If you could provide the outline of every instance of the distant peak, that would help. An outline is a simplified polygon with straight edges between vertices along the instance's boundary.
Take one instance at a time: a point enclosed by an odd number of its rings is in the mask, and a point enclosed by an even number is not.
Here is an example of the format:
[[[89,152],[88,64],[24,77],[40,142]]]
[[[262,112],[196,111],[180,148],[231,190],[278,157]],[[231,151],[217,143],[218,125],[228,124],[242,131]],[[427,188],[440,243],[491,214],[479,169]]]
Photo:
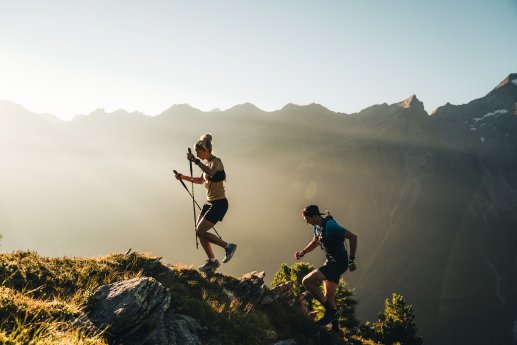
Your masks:
[[[306,107],[310,109],[318,110],[322,110],[329,111],[329,109],[320,104],[316,103],[312,103],[306,106]]]
[[[313,103],[306,105],[299,105],[291,103],[287,103],[281,110],[287,110],[294,109],[292,110],[301,109],[307,109],[311,111],[330,111],[329,109],[317,103]]]
[[[517,86],[517,73],[511,73],[496,86],[494,90],[496,90],[504,87],[508,85],[512,85]]]
[[[91,111],[91,114],[98,113],[106,113],[105,109],[103,108],[99,108],[95,109],[92,113]]]
[[[4,111],[13,111],[19,112],[30,113],[30,111],[26,109],[22,106],[14,102],[6,100],[0,100],[0,109]]]
[[[291,103],[289,103],[285,105],[281,110],[295,109],[300,107],[301,106]]]
[[[194,111],[199,112],[200,110],[191,106],[191,105],[184,103],[186,104],[175,104],[173,105],[168,109],[165,111],[172,111],[176,112],[177,111],[186,112],[190,112]]]
[[[254,104],[247,102],[245,103],[236,105],[226,110],[227,111],[237,111],[235,110],[242,111],[258,111],[262,112],[264,110],[262,110],[254,105]]]
[[[193,107],[188,104],[175,104],[170,107],[158,115],[159,116],[181,116],[202,113],[202,111]]]
[[[442,106],[437,107],[431,114],[431,115],[435,115],[442,112],[448,112],[452,110],[455,106],[449,102],[445,102],[447,103]]]
[[[130,115],[137,116],[142,116],[146,115],[142,113],[137,111],[132,112],[128,112],[127,110],[122,109],[118,109],[114,111],[110,112],[107,111],[103,108],[98,108],[91,113],[87,116],[126,116]]]
[[[403,101],[396,104],[397,105],[402,108],[406,109],[413,108],[419,108],[424,109],[424,105],[414,94],[412,95]]]
[[[22,106],[14,102],[6,100],[0,100],[0,113],[9,114],[9,113],[27,116],[37,116],[46,120],[54,121],[55,122],[61,120],[54,115],[46,113],[34,113],[28,110]]]
[[[109,114],[104,108],[98,108],[91,112],[86,116],[105,116]]]

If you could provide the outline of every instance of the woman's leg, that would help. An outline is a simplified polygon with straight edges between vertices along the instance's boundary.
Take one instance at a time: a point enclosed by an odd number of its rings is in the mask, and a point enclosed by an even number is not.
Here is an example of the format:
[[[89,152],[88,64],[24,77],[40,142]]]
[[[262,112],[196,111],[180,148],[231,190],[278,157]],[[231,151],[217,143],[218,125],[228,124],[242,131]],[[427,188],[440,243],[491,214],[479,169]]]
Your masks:
[[[224,248],[227,246],[227,242],[226,242],[215,235],[207,231],[213,228],[215,224],[211,222],[204,218],[202,218],[198,223],[196,229],[196,233],[199,238],[200,242],[208,257],[208,258],[213,259],[215,258],[211,245],[213,243],[220,246]]]

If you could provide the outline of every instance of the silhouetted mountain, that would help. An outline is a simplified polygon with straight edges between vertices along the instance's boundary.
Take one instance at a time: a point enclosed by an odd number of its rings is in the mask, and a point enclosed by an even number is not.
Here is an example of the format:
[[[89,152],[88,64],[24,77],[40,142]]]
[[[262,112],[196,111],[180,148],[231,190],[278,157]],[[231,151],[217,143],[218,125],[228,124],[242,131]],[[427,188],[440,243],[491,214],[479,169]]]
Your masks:
[[[489,161],[495,161],[499,164],[509,165],[515,167],[517,160],[514,155],[517,143],[515,139],[517,135],[516,111],[517,97],[517,74],[511,74],[495,88],[485,96],[463,105],[454,105],[448,104],[437,109],[432,116],[436,127],[435,132],[442,142],[452,147],[482,155]]]
[[[38,123],[55,122],[60,120],[53,115],[49,114],[35,114],[27,110],[21,106],[13,102],[4,100],[0,100],[0,120],[4,124],[7,122],[11,123],[15,122],[20,123],[24,125],[34,125],[34,123]]]
[[[259,113],[263,112],[263,111],[254,105],[250,103],[245,103],[243,104],[237,105],[226,110],[225,109],[225,113],[239,113],[246,114],[255,113]]]
[[[198,109],[194,108],[187,104],[178,104],[172,106],[168,109],[161,113],[159,116],[184,116],[197,115],[203,112]]]
[[[417,99],[416,95],[412,95],[405,100],[399,103],[397,103],[397,105],[405,109],[417,109],[421,111],[425,111],[424,108],[424,104],[420,101]]]
[[[225,163],[230,211],[218,228],[223,236],[240,244],[237,256],[224,270],[235,276],[259,267],[273,273],[281,262],[293,262],[292,254],[312,239],[299,211],[312,202],[330,210],[339,222],[359,235],[359,270],[344,275],[352,287],[357,287],[358,314],[361,319],[373,319],[387,295],[398,291],[412,304],[427,344],[507,344],[516,340],[517,300],[517,256],[513,247],[517,240],[517,74],[511,74],[485,96],[462,105],[445,104],[429,116],[415,94],[397,104],[378,104],[353,114],[336,113],[317,104],[301,106],[290,104],[279,110],[267,113],[248,103],[220,112],[202,112],[187,105],[173,106],[155,118],[137,114],[97,112],[68,122],[56,123],[27,112],[16,125],[7,120],[20,109],[0,107],[0,130],[4,133],[23,133],[2,139],[1,152],[12,160],[2,162],[3,173],[0,223],[4,247],[27,249],[27,242],[50,255],[93,255],[139,245],[174,262],[201,263],[204,253],[193,250],[192,206],[184,189],[172,178],[172,168],[188,174],[185,152],[203,132],[213,133],[215,152]],[[318,264],[324,257],[319,253],[305,259]],[[111,234],[124,233],[123,240],[109,241]],[[204,190],[196,188],[196,196],[201,202]],[[55,244],[52,237],[64,238],[66,243]],[[41,234],[28,233],[26,229],[40,229]]]

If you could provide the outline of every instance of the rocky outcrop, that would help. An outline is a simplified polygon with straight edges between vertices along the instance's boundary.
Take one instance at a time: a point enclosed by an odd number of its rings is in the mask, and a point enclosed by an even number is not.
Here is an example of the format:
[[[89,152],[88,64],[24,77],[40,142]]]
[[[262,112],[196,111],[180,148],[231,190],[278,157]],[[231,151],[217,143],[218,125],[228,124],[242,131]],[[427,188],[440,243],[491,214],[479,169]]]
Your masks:
[[[140,330],[144,330],[148,329],[150,325],[154,324],[162,319],[165,311],[169,308],[171,297],[169,291],[153,278],[143,277],[102,286],[96,289],[90,301],[87,309],[90,320],[100,329],[107,329],[107,332],[115,339],[119,339],[126,338],[140,332]]]
[[[209,329],[198,320],[190,316],[176,313],[170,306],[172,297],[170,291],[152,277],[141,277],[102,286],[96,289],[86,309],[86,314],[76,321],[79,325],[92,324],[91,329],[105,330],[108,337],[113,344],[138,345],[144,344],[195,345],[208,344],[219,345],[220,341],[209,333]],[[257,303],[268,304],[280,299],[284,299],[292,304],[295,300],[292,291],[292,283],[284,283],[270,290],[264,283],[265,273],[254,271],[244,275],[239,279],[233,281],[221,279],[220,283],[227,286],[227,293],[244,294]]]
[[[177,314],[170,308],[158,322],[153,325],[149,332],[138,334],[137,337],[133,337],[128,341],[123,344],[138,345],[136,344],[159,345],[201,345],[205,344],[220,345],[216,338],[210,341],[203,340],[211,335],[207,334],[208,328],[202,325],[200,321],[190,316],[186,315]]]
[[[268,288],[264,282],[265,272],[263,271],[253,271],[241,276],[237,285],[237,290],[243,292],[248,296],[255,299],[258,302],[262,304],[269,304],[279,299],[286,300],[292,302],[294,296],[292,291],[293,283],[289,282],[281,284],[272,289]]]
[[[170,308],[171,296],[170,291],[153,278],[141,277],[102,286],[96,290],[86,309],[88,318],[98,329],[105,330],[109,336],[110,341],[115,344],[122,343],[128,345],[147,344],[151,345],[166,344],[199,345],[203,344],[200,337],[206,330],[198,320],[186,315],[177,314]],[[86,317],[83,317],[81,322],[85,322]]]

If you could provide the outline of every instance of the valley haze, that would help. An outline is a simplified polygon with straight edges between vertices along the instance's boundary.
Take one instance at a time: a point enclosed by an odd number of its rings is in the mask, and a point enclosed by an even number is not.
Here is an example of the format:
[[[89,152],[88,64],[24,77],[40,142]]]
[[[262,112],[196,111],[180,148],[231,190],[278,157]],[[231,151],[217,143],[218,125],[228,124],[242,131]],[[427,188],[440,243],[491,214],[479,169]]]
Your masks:
[[[420,333],[429,344],[506,344],[514,342],[517,304],[517,255],[514,249],[517,234],[517,74],[510,74],[484,96],[462,105],[445,104],[429,115],[415,94],[394,104],[377,104],[353,114],[336,113],[318,104],[301,105],[289,104],[276,111],[266,112],[247,102],[223,111],[204,112],[187,105],[175,105],[155,116],[121,110],[109,113],[100,109],[67,122],[47,114],[35,114],[10,101],[0,101],[0,191],[0,227],[2,251],[29,249],[50,256],[97,256],[112,252],[125,252],[128,248],[161,256],[169,263],[196,265],[205,261],[203,250],[195,250],[191,200],[171,170],[189,173],[185,152],[202,133],[212,133],[215,154],[223,159],[227,175],[226,185],[230,208],[225,220],[217,226],[219,233],[240,245],[235,258],[220,271],[237,276],[252,270],[265,270],[269,281],[281,263],[294,264],[293,254],[311,240],[311,231],[300,215],[301,208],[313,203],[330,210],[337,220],[359,236],[358,270],[343,275],[358,298],[358,315],[363,319],[372,319],[392,292],[400,293],[413,305]],[[314,252],[304,259],[318,266],[324,261],[323,253]],[[195,192],[198,202],[204,202],[204,190],[197,185]],[[220,248],[215,248],[217,257],[222,255]]]

